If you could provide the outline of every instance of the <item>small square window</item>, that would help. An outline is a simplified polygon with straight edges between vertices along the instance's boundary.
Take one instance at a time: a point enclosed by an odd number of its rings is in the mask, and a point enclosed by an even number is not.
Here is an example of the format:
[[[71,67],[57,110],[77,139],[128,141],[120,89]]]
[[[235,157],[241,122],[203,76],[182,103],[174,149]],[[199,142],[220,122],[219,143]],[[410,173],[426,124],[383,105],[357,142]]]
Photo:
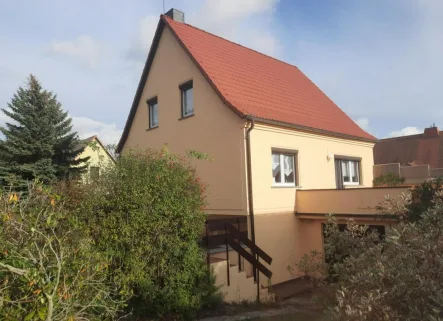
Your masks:
[[[272,152],[272,164],[273,186],[296,186],[296,180],[295,155],[293,154],[282,153],[276,152]]]
[[[157,98],[155,98],[148,101],[149,117],[149,128],[154,128],[158,127],[159,123],[158,114],[158,103]]]
[[[192,80],[188,82],[184,84],[183,84],[179,87],[181,91],[181,101],[182,117],[185,117],[190,116],[194,114],[194,107],[193,88],[193,84]]]

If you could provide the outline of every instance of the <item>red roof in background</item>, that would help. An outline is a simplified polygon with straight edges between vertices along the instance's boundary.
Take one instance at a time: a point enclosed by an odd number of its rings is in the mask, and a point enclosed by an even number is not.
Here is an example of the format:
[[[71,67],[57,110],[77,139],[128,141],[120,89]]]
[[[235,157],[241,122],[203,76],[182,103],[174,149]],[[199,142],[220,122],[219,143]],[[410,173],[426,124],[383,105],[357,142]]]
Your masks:
[[[422,134],[384,139],[377,142],[374,147],[374,164],[400,163],[402,165],[428,165],[432,168],[443,168],[443,132],[438,130],[435,126],[432,135]],[[424,130],[428,131],[429,129]]]
[[[364,131],[296,67],[224,39],[184,23],[178,22],[168,17],[163,15],[162,19],[169,27],[188,52],[225,103],[242,116],[248,115],[262,119],[286,123],[304,128],[336,133],[366,140],[375,140],[376,138]]]

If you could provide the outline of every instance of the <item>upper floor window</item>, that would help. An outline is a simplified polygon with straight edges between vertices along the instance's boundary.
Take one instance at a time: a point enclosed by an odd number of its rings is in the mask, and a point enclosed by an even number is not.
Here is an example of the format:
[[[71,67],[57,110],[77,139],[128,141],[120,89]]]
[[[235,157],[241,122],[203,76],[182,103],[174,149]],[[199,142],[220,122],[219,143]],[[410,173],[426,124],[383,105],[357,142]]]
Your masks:
[[[352,185],[360,185],[360,160],[342,159],[336,159],[335,162],[336,171],[337,185],[338,188],[342,188],[343,186]]]
[[[158,102],[157,97],[148,100],[149,116],[149,128],[154,128],[158,127],[159,123],[158,112]]]
[[[193,81],[191,80],[179,86],[181,93],[181,101],[182,117],[186,117],[190,116],[194,114],[194,109],[193,88]]]
[[[295,154],[284,153],[278,152],[272,152],[272,164],[273,186],[296,186],[296,171],[295,164],[296,166],[295,158]]]

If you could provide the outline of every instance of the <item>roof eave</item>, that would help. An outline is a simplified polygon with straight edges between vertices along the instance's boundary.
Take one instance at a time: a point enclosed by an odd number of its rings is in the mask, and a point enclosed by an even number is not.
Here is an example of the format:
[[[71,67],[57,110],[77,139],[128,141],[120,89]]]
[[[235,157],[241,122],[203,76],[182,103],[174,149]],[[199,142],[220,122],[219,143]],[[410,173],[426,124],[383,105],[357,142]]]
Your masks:
[[[116,148],[116,152],[119,153],[121,152],[128,136],[135,114],[137,110],[149,72],[156,52],[157,50],[161,35],[163,31],[165,24],[164,20],[160,17],[157,27],[148,56],[147,57],[144,67],[137,89],[126,123],[121,137],[119,142]]]
[[[378,142],[378,139],[375,138],[373,139],[357,136],[335,132],[324,130],[318,128],[314,128],[295,124],[263,118],[258,117],[251,115],[246,115],[243,119],[249,120],[253,120],[259,123],[293,129],[319,134],[340,138],[353,140],[365,142],[374,143]]]

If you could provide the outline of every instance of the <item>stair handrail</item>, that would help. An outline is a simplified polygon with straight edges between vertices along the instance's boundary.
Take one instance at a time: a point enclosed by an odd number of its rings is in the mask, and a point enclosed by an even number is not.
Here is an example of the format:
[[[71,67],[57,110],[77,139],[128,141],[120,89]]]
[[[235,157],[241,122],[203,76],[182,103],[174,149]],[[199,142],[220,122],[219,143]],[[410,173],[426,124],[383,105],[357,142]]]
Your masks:
[[[272,262],[272,258],[268,254],[246,237],[239,232],[232,224],[226,223],[226,230],[230,233],[227,233],[227,244],[240,255],[250,263],[253,264],[251,265],[266,276],[266,277],[271,278],[273,273],[258,260],[255,256],[256,255],[270,265]],[[252,254],[245,250],[240,244],[243,243],[251,250]],[[238,242],[235,241],[237,238]]]

